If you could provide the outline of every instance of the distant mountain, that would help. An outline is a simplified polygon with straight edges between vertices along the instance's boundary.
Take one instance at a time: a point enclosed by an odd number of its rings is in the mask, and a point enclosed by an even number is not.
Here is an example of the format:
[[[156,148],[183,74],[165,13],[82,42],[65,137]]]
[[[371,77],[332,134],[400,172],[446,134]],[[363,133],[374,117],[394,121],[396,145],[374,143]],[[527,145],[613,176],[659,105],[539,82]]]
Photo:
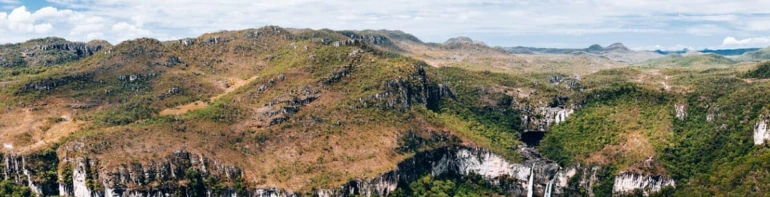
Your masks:
[[[742,55],[749,52],[753,52],[762,49],[760,48],[741,48],[739,49],[710,49],[698,50],[697,52],[703,53],[714,54],[725,56],[735,56]],[[686,53],[691,50],[686,49],[682,49],[682,50],[673,51],[655,50],[655,52],[663,55],[678,54],[682,54]]]
[[[605,48],[605,51],[625,52],[630,51],[632,50],[629,49],[621,43],[615,43]]]
[[[735,59],[745,61],[757,61],[770,60],[770,47],[762,49],[761,49],[745,53]]]
[[[521,46],[513,47],[504,47],[504,49],[510,53],[515,54],[569,54],[575,52],[582,52],[589,51],[604,50],[598,45],[593,45],[586,49],[571,49],[551,48],[547,48],[525,47]]]
[[[601,45],[595,44],[583,49],[569,49],[547,48],[521,47],[523,46],[503,48],[511,54],[552,54],[575,55],[584,55],[602,57],[618,62],[629,63],[637,63],[652,59],[663,57],[661,54],[648,51],[635,51],[628,48],[621,43],[615,43],[603,48]]]
[[[483,42],[479,41],[475,41],[468,37],[462,36],[458,36],[460,37],[451,38],[444,42],[445,45],[454,44],[466,44],[470,43],[474,44],[478,44],[487,45]]]
[[[674,54],[661,58],[649,60],[641,63],[639,65],[650,67],[694,67],[717,66],[721,66],[732,65],[736,63],[734,60],[717,54],[705,54],[695,51],[690,51],[683,54]]]

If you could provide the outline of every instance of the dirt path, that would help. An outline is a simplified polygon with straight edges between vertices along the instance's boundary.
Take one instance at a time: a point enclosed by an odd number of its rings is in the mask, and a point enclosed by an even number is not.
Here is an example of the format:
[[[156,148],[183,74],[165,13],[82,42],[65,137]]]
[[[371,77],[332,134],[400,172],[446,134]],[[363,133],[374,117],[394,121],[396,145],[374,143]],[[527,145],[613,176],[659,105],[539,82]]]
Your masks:
[[[187,113],[191,111],[204,108],[208,106],[208,102],[200,101],[195,101],[195,102],[162,110],[159,114],[163,116],[168,115],[179,115]],[[250,83],[256,80],[257,76],[255,76],[245,80],[234,78],[229,79],[233,84],[226,88],[224,92],[209,99],[209,102],[213,102],[245,85]]]
[[[749,78],[748,78],[741,79],[747,83],[752,84],[750,83],[763,82],[770,81],[770,79],[759,79]]]

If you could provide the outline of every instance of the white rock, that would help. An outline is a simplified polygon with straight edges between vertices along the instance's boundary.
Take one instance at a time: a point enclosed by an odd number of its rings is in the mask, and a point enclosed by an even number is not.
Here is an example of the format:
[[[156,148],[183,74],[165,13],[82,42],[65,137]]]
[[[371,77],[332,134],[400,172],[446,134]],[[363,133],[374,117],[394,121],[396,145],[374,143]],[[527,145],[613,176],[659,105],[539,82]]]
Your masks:
[[[676,114],[675,116],[680,120],[684,120],[687,116],[687,114],[686,109],[684,104],[676,104],[675,108]]]
[[[77,161],[77,165],[73,172],[73,188],[75,197],[91,197],[91,192],[89,188],[87,187],[86,182],[87,176],[86,172],[86,168],[84,159],[78,157]]]
[[[767,139],[770,139],[770,133],[768,133],[767,123],[764,116],[760,116],[759,121],[755,124],[753,137],[755,146],[756,145],[760,145],[764,144]]]
[[[636,190],[642,190],[645,196],[651,193],[658,192],[664,187],[670,186],[671,187],[675,187],[675,181],[669,177],[663,176],[648,176],[630,172],[621,172],[615,178],[613,186],[613,193],[623,194],[633,192]]]

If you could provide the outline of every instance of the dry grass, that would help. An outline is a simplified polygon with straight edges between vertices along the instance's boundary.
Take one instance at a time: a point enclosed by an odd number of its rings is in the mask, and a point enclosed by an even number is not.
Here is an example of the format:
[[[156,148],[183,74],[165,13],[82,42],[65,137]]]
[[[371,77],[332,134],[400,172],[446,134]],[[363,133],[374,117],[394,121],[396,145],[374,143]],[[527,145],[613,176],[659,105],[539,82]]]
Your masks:
[[[9,146],[3,148],[2,152],[9,153],[25,154],[37,151],[50,146],[65,137],[70,135],[86,126],[90,122],[74,120],[74,116],[79,112],[63,105],[72,101],[62,99],[50,99],[46,105],[22,108],[8,111],[0,117],[0,142]]]
[[[251,77],[251,78],[244,80],[236,78],[230,78],[228,81],[223,93],[222,93],[210,98],[207,102],[202,101],[197,101],[187,104],[170,108],[164,109],[158,114],[162,116],[171,115],[180,115],[185,114],[191,111],[205,108],[209,106],[208,102],[214,102],[220,98],[250,83],[254,82],[258,78],[255,76]]]
[[[587,75],[605,69],[624,67],[628,65],[601,58],[586,56],[562,55],[513,55],[503,51],[487,47],[467,48],[449,48],[433,45],[427,45],[405,41],[395,43],[401,48],[405,50],[407,56],[424,61],[434,67],[444,67],[446,66],[457,67],[475,71],[488,71],[524,75],[536,73],[561,73],[569,75]]]

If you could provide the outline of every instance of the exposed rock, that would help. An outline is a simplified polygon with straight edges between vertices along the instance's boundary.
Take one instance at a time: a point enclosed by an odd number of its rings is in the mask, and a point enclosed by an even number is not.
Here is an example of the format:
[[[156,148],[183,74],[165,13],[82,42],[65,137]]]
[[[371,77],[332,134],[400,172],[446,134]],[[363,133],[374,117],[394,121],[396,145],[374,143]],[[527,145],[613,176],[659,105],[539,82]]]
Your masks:
[[[770,139],[770,133],[768,130],[767,124],[768,120],[768,116],[762,115],[759,117],[759,121],[755,124],[753,136],[753,140],[755,145],[760,145],[764,144],[766,140]]]
[[[558,124],[565,121],[567,117],[574,113],[573,107],[563,108],[565,107],[540,107],[534,112],[528,111],[529,107],[524,107],[524,114],[522,117],[522,123],[525,132],[546,132],[550,126]],[[541,117],[543,118],[536,118]]]
[[[314,101],[319,97],[319,90],[314,90],[309,87],[303,87],[301,90],[279,97],[268,103],[264,106],[255,110],[255,115],[252,119],[256,121],[253,126],[262,127],[270,126],[282,123],[288,120],[293,115],[299,111],[302,107]],[[267,86],[262,85],[259,89],[266,89]]]
[[[659,191],[665,187],[675,187],[675,181],[671,178],[666,176],[660,175],[644,175],[636,173],[630,172],[620,172],[615,178],[613,189],[613,193],[618,194],[626,194],[631,193],[637,190],[641,190],[645,196],[655,192]]]
[[[112,46],[107,41],[93,41],[88,43],[76,42],[70,42],[61,38],[50,37],[48,38],[34,39],[23,43],[0,45],[0,67],[42,66],[48,66],[73,61],[93,55],[96,52]]]
[[[24,85],[17,93],[21,93],[25,92],[47,90],[51,90],[56,88],[76,81],[85,82],[91,81],[92,77],[93,77],[93,73],[77,73],[69,75],[58,78],[49,78],[42,80],[38,81],[30,82]]]
[[[93,195],[92,191],[88,188],[87,183],[87,166],[86,168],[87,163],[84,158],[79,158],[74,162],[76,162],[75,167],[73,171],[72,180],[73,195],[77,197],[84,197]],[[69,194],[65,193],[60,195],[66,196]]]
[[[105,166],[94,158],[70,157],[66,155],[80,155],[75,152],[82,151],[83,144],[74,144],[63,147],[64,155],[49,157],[53,161],[38,162],[34,165],[24,163],[26,157],[7,157],[2,167],[6,178],[34,189],[37,194],[46,196],[51,195],[87,197],[98,196],[167,196],[174,195],[189,196],[201,194],[195,192],[203,192],[211,196],[301,196],[295,193],[278,188],[258,188],[250,187],[251,183],[243,182],[241,169],[233,166],[226,165],[197,154],[183,151],[178,151],[162,159],[144,162],[134,162],[113,166]],[[548,192],[557,196],[566,194],[567,190],[583,190],[592,195],[591,187],[598,182],[597,174],[601,169],[597,167],[585,167],[575,166],[564,170],[557,164],[545,159],[533,148],[518,148],[523,162],[515,163],[484,149],[459,146],[452,146],[416,153],[412,157],[399,163],[396,169],[372,178],[362,179],[354,179],[339,187],[314,190],[312,193],[323,196],[386,196],[397,189],[399,184],[412,182],[427,174],[438,175],[479,175],[486,181],[511,196],[521,196],[528,192],[527,186],[532,184],[532,193],[539,196]],[[626,188],[650,188],[650,192],[658,191],[663,186],[673,186],[673,181],[665,178],[633,175],[625,174],[618,176],[616,191],[626,191]],[[71,172],[71,179],[60,182],[55,179],[49,179],[43,182],[36,182],[43,173],[43,169],[50,171],[63,166],[60,176]],[[190,181],[190,179],[215,180],[222,183],[216,191],[212,182],[203,182],[203,188],[187,188],[177,183]],[[233,185],[242,185],[246,188],[236,189]],[[581,188],[566,188],[570,185],[577,185]],[[579,184],[568,184],[576,179]]]
[[[357,42],[367,43],[371,44],[380,45],[388,45],[392,44],[392,43],[389,38],[379,35],[363,35],[348,31],[344,31],[339,33],[347,36],[353,40]]]
[[[180,43],[185,46],[190,46],[194,44],[194,40],[190,38],[185,38],[187,39],[183,39],[179,40]]]
[[[170,56],[167,60],[165,64],[165,66],[170,67],[180,64],[185,64],[179,57],[175,56]]]
[[[676,104],[675,107],[675,113],[676,111],[675,117],[683,121],[687,116],[686,105],[684,104]]]
[[[423,68],[422,65],[416,65],[416,72],[405,78],[400,78],[383,82],[382,87],[386,91],[372,95],[365,98],[359,98],[358,102],[363,107],[375,107],[383,109],[395,109],[406,110],[416,104],[423,105],[430,109],[437,109],[438,103],[441,99],[445,99],[454,100],[454,94],[448,86],[441,84],[437,84],[429,81]]]
[[[56,194],[57,190],[56,180],[54,176],[53,180],[47,173],[52,170],[55,171],[56,167],[55,165],[58,161],[54,154],[36,154],[21,156],[10,154],[6,155],[0,155],[2,157],[3,161],[0,167],[2,167],[4,180],[11,180],[19,184],[29,187],[34,194],[38,196],[46,196]]]
[[[346,65],[336,71],[330,76],[323,79],[318,83],[321,85],[328,86],[335,83],[339,81],[343,78],[350,74],[354,66],[350,65]]]

